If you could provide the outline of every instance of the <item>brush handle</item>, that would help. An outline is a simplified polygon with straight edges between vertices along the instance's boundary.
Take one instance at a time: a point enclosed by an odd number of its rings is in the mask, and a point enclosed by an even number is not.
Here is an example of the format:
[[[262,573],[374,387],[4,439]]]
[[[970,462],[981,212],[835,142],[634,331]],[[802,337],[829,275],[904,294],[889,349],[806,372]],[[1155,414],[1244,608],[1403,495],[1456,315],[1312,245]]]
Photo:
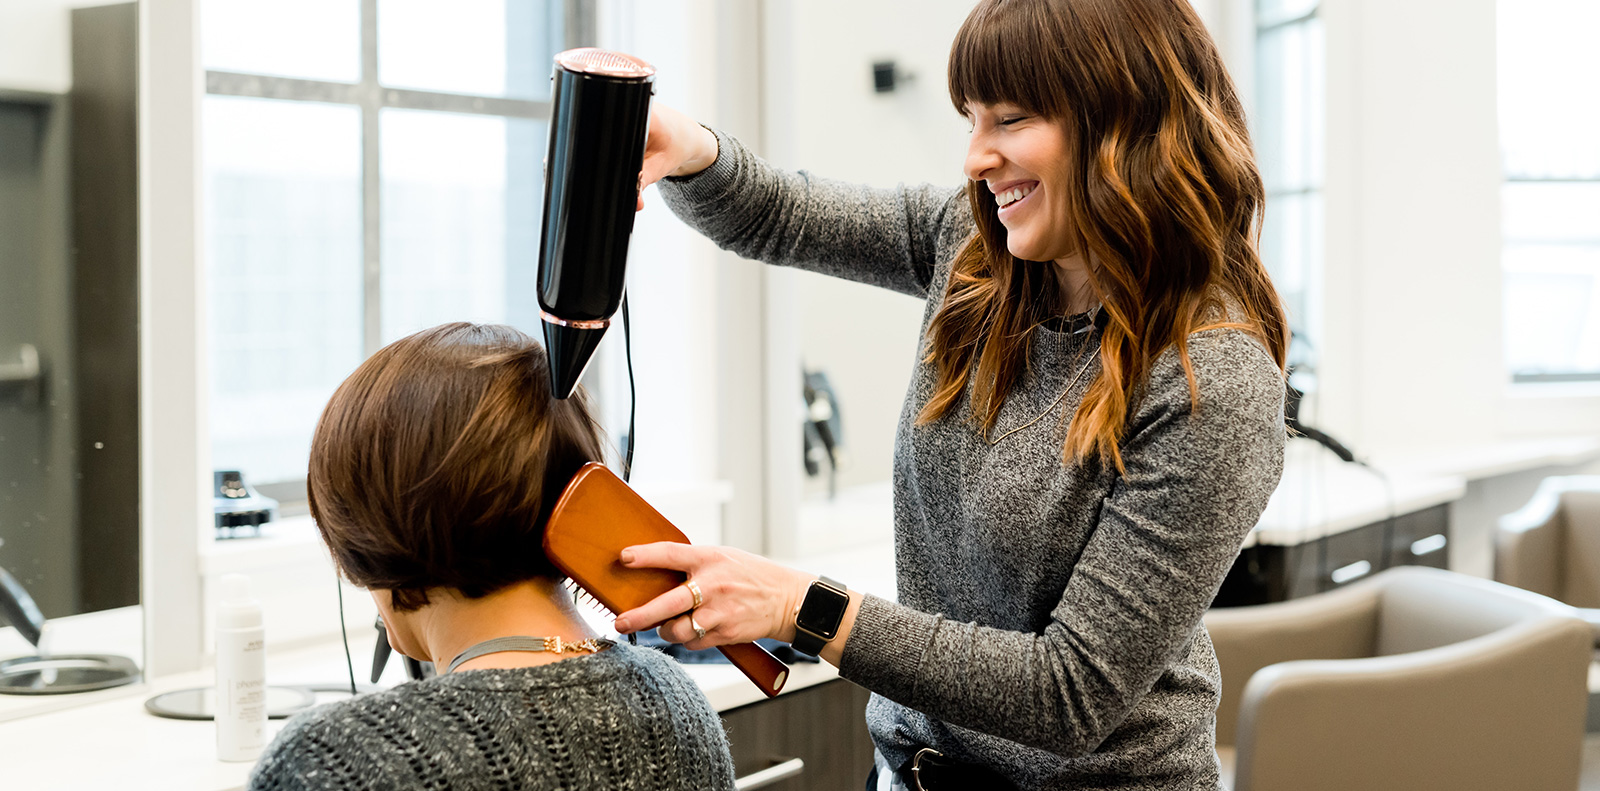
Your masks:
[[[719,646],[718,650],[749,679],[758,686],[767,697],[775,697],[782,688],[787,679],[788,667],[763,647],[754,643],[739,643]]]

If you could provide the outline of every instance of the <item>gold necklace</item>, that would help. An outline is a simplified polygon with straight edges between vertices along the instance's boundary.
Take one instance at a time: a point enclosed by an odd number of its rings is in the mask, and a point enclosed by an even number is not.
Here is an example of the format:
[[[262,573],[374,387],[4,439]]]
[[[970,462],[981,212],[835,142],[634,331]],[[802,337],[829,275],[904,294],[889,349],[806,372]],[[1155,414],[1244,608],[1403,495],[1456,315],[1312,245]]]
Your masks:
[[[1071,391],[1094,360],[1097,354],[1090,353],[1087,359],[1074,375],[1062,392],[1044,411],[1029,421],[991,441],[988,437],[988,429],[984,429],[983,438],[987,445],[994,446],[1015,434],[1028,428],[1052,412]],[[1094,322],[1097,318],[1101,305],[1097,303],[1087,311],[1092,330]],[[1047,319],[1030,327],[1030,332],[1050,320]],[[1098,351],[1099,346],[1097,342],[1094,352]]]
[[[1008,432],[993,440],[988,440],[986,431],[984,437],[986,443],[991,446],[996,445],[1013,435],[1028,428],[1052,412],[1071,391],[1088,367],[1093,363],[1095,356],[1090,355],[1088,360],[1081,366],[1061,394],[1048,406],[1046,410],[1024,424]]]
[[[984,430],[983,439],[991,447],[996,445],[1013,435],[1030,427],[1055,410],[1061,402],[1072,390],[1087,369],[1093,362],[1097,355],[1090,352],[1087,359],[1074,375],[1062,392],[1045,410],[1031,420],[993,440],[988,440],[988,429]],[[1088,311],[1091,327],[1097,315],[1100,306],[1096,305]],[[1097,342],[1094,352],[1098,352],[1099,346]]]

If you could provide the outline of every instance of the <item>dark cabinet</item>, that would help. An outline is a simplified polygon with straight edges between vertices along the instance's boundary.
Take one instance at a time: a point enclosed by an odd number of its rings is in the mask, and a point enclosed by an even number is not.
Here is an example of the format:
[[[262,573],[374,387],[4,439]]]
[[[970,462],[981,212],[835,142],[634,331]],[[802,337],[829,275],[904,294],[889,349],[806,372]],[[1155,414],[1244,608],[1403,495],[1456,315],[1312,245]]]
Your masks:
[[[1212,605],[1219,607],[1253,605],[1287,600],[1343,587],[1391,566],[1422,565],[1447,569],[1449,532],[1448,505],[1439,505],[1300,544],[1282,546],[1256,545],[1243,550],[1231,569]]]
[[[863,788],[873,760],[873,747],[863,719],[869,693],[853,683],[839,679],[722,713],[737,774],[741,778],[800,758],[805,768],[797,775],[761,788],[773,791],[837,791]]]

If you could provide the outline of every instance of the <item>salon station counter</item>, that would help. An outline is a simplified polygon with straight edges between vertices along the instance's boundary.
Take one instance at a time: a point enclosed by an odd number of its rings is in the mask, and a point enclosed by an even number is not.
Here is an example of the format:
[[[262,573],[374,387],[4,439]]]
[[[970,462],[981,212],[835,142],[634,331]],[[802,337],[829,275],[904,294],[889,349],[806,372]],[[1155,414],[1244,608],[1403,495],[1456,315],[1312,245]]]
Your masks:
[[[1288,445],[1284,474],[1257,526],[1246,539],[1242,551],[1217,598],[1217,606],[1238,606],[1281,601],[1330,590],[1355,582],[1393,565],[1426,565],[1492,579],[1497,518],[1524,505],[1545,476],[1577,473],[1600,459],[1600,438],[1580,437],[1509,441],[1488,440],[1376,454],[1367,465],[1348,464],[1310,440],[1296,439]]]
[[[1396,546],[1422,553],[1418,560],[1481,576],[1492,574],[1493,518],[1521,506],[1543,476],[1588,470],[1600,456],[1600,439],[1578,438],[1520,443],[1484,443],[1423,453],[1376,456],[1373,470],[1341,462],[1305,440],[1292,441],[1281,482],[1259,524],[1247,538],[1241,565],[1254,553],[1298,553],[1298,559],[1327,557],[1315,571],[1319,576],[1352,566],[1337,555],[1377,533]],[[0,696],[0,783],[7,788],[231,789],[243,786],[251,765],[216,762],[211,724],[161,719],[145,713],[144,700],[163,691],[210,684],[210,670],[160,679],[140,686],[76,696],[72,708],[60,708],[62,701]],[[795,665],[783,695],[769,702],[730,665],[685,665],[728,725],[740,776],[770,766],[776,758],[807,753],[804,787],[849,787],[860,781],[837,785],[824,772],[836,762],[848,776],[862,757],[864,691],[839,680],[829,664]],[[852,587],[890,597],[895,593],[888,485],[842,491],[834,502],[807,504],[799,523],[809,534],[835,536],[797,546],[802,557],[784,562],[848,582]],[[325,638],[284,642],[275,650],[269,625],[269,683],[332,685],[347,678],[343,648]],[[139,608],[56,621],[55,651],[116,650],[107,639],[138,656]],[[375,633],[369,623],[350,621],[350,645],[358,680],[365,680]],[[28,653],[11,629],[0,629],[0,658]],[[832,738],[837,744],[792,747],[759,741],[770,737],[794,740]],[[226,556],[217,556],[208,573],[236,570]],[[400,663],[392,662],[384,683],[401,681]],[[852,535],[869,543],[846,546],[843,538]]]
[[[217,761],[212,723],[157,718],[144,711],[144,700],[167,691],[209,685],[213,679],[209,670],[166,677],[153,683],[74,696],[82,704],[56,711],[61,699],[0,696],[0,787],[31,790],[96,788],[216,791],[243,788],[252,764]],[[854,708],[864,701],[864,694],[842,681],[822,701],[820,693],[838,676],[831,664],[794,664],[782,695],[771,703],[731,665],[690,664],[682,666],[728,723],[736,754],[749,753],[752,761],[767,761],[774,748],[757,743],[773,727],[740,727],[740,721],[762,716],[767,708],[795,698],[810,717],[821,707],[866,733]],[[336,641],[276,652],[269,645],[267,682],[276,686],[347,684],[348,675],[342,644]],[[852,587],[893,596],[893,548],[888,542],[798,560],[821,573],[852,580]],[[52,638],[58,652],[77,650],[92,641],[88,635],[118,629],[137,646],[139,607],[63,619]],[[376,632],[366,625],[351,629],[351,650],[358,682],[365,682]],[[0,630],[0,657],[24,653],[23,645],[7,630]],[[403,681],[399,662],[391,662],[382,682],[386,685]],[[808,776],[827,770],[822,761],[811,761],[804,771]],[[767,766],[739,766],[741,776]],[[276,734],[284,721],[270,721],[269,731]]]
[[[0,777],[5,787],[19,789],[74,789],[101,788],[161,790],[190,789],[220,790],[243,788],[252,764],[216,761],[215,732],[212,723],[155,718],[144,710],[144,701],[153,694],[211,683],[209,671],[170,677],[97,703],[0,724]],[[268,657],[268,680],[275,685],[336,682],[335,668],[343,675],[344,661],[341,648],[332,644]],[[685,665],[687,672],[701,685],[720,712],[758,702],[762,694],[731,666]],[[834,668],[825,664],[792,667],[785,695],[836,679]],[[276,734],[285,721],[269,721],[269,732]]]

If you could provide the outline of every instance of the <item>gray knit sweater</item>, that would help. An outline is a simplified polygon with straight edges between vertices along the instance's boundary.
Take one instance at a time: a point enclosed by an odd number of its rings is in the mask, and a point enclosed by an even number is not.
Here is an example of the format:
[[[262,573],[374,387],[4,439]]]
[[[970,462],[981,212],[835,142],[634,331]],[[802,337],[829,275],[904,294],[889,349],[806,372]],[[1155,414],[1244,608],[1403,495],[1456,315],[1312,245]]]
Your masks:
[[[894,468],[898,602],[867,596],[842,655],[841,675],[875,692],[866,717],[876,745],[892,766],[902,765],[920,745],[997,769],[1025,788],[1122,789],[1216,789],[1219,785],[1213,735],[1221,676],[1201,617],[1280,478],[1285,437],[1280,372],[1262,345],[1236,330],[1211,330],[1188,338],[1201,398],[1194,412],[1178,355],[1164,353],[1128,423],[1122,450],[1127,473],[1120,477],[1096,463],[1064,465],[1060,457],[1067,423],[1097,370],[1098,331],[1073,336],[1038,327],[1032,340],[1029,372],[1006,399],[993,438],[1048,412],[1048,417],[991,446],[970,421],[969,404],[936,423],[915,427],[914,418],[933,393],[936,371],[918,358],[898,427]],[[974,229],[964,192],[942,188],[871,189],[774,169],[720,133],[721,154],[711,169],[662,184],[663,199],[692,227],[741,256],[838,276],[926,298],[925,327],[941,305],[953,257]],[[1058,406],[1051,407],[1085,360],[1090,367]]]
[[[530,668],[461,671],[315,709],[293,718],[268,748],[249,779],[252,791],[361,789],[455,791],[486,789],[614,789],[678,791],[733,788],[733,769],[722,724],[704,696],[676,662],[651,649],[616,644],[601,653]]]

